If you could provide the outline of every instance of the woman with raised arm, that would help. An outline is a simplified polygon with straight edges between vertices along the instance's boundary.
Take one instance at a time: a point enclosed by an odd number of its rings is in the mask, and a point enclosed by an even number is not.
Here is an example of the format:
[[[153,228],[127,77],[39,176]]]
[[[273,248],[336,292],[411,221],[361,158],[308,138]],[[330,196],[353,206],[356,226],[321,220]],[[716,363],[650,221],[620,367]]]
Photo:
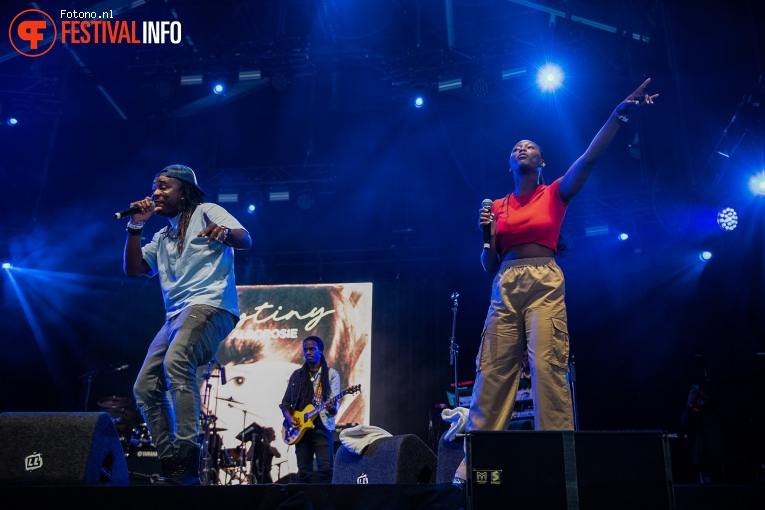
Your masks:
[[[574,430],[572,399],[567,379],[569,356],[564,276],[554,257],[558,252],[561,227],[568,204],[583,187],[596,163],[614,138],[621,125],[629,120],[629,115],[642,105],[651,104],[658,95],[645,93],[650,77],[617,105],[586,150],[561,177],[546,186],[541,173],[546,164],[540,145],[523,139],[513,147],[509,161],[515,187],[512,192],[479,210],[479,227],[490,229],[490,242],[485,243],[480,259],[485,272],[495,274],[491,298],[476,362],[477,371],[466,428],[467,433],[478,430],[506,430],[512,417],[524,359],[527,355],[531,376],[536,430]],[[466,479],[466,458],[455,472],[454,485],[462,486]]]

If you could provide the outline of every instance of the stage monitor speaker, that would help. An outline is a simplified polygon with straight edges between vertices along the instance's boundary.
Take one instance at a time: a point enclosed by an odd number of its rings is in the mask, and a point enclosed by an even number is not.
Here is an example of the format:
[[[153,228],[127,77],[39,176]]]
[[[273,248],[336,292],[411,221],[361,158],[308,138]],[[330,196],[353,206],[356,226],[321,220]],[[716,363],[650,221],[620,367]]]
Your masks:
[[[341,445],[338,449],[334,460],[333,484],[410,484],[435,482],[437,459],[435,453],[414,433],[377,439],[366,447],[360,455]]]
[[[108,414],[102,412],[94,413],[25,413],[5,412],[0,415],[0,485],[96,485],[113,486],[129,484],[126,458],[115,425]]]
[[[666,434],[659,431],[562,431],[477,431],[467,434],[468,478],[467,482],[468,510],[502,506],[509,501],[519,508],[583,510],[615,509],[624,510],[672,510],[674,506],[674,491],[667,438]]]
[[[464,443],[464,438],[460,436],[450,441],[444,438],[446,431],[441,436],[438,444],[437,461],[437,468],[436,483],[451,483],[454,477],[455,471],[465,456]]]

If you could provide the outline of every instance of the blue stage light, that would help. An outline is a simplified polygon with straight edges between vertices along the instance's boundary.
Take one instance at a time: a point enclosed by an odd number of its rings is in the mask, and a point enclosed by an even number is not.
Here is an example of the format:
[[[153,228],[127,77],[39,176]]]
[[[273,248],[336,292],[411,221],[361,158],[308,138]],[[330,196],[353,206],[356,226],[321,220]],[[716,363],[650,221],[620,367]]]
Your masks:
[[[564,74],[561,68],[554,64],[546,64],[539,69],[537,75],[537,83],[541,90],[547,92],[553,92],[562,86],[564,78]]]
[[[737,225],[738,221],[738,217],[736,212],[733,208],[729,207],[725,207],[718,212],[717,217],[717,222],[721,229],[727,231],[731,231],[735,229]]]
[[[749,186],[750,190],[753,194],[761,196],[765,196],[765,171],[764,171],[752,176],[749,182]]]

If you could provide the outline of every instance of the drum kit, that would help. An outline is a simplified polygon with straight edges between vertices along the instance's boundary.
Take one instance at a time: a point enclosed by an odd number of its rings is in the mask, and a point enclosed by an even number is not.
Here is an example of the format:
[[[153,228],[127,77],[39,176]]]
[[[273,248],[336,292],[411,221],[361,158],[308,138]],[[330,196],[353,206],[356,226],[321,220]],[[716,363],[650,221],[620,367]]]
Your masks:
[[[145,423],[140,423],[140,413],[132,400],[125,397],[112,395],[99,399],[97,402],[98,407],[102,408],[111,418],[114,424],[126,455],[128,454],[131,446],[135,446],[142,447],[147,445],[151,445],[151,440]]]
[[[228,429],[216,426],[217,418],[212,414],[203,415],[200,427],[200,443],[203,449],[200,470],[206,473],[208,484],[223,485],[253,484],[267,482],[259,453],[265,440],[274,439],[267,432],[273,429],[266,429],[254,422],[235,437],[241,442],[235,448],[226,448],[219,433]],[[159,467],[158,462],[146,463],[144,458],[151,457],[156,461],[156,449],[146,423],[142,422],[141,415],[133,400],[124,397],[112,395],[98,399],[97,405],[109,414],[115,426],[127,460],[129,464],[134,460],[132,471],[156,471]],[[231,399],[224,399],[230,402],[241,404]],[[146,472],[147,477],[154,473]]]
[[[270,471],[272,454],[266,458],[264,447],[276,438],[273,429],[263,427],[255,422],[251,424],[234,437],[240,442],[235,448],[226,448],[219,433],[228,430],[217,426],[217,417],[212,414],[208,414],[202,418],[200,441],[202,445],[202,455],[200,475],[209,485],[237,485],[267,483],[271,483]],[[230,398],[214,398],[236,404],[244,404]]]

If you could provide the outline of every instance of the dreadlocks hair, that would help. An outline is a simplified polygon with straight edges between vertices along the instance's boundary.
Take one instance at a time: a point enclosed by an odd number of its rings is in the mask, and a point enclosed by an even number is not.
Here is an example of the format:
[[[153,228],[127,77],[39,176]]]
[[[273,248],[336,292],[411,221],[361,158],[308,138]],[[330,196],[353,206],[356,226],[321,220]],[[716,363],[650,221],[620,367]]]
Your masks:
[[[303,345],[309,340],[314,342],[321,353],[321,357],[320,362],[321,366],[320,371],[320,386],[322,393],[322,400],[325,401],[329,398],[330,387],[329,382],[328,366],[324,354],[324,344],[321,338],[317,336],[308,336],[303,341]],[[305,385],[310,393],[309,400],[313,401],[313,385],[310,384]],[[304,364],[304,377],[309,378],[309,373],[307,362],[307,360]]]
[[[181,216],[178,224],[177,233],[177,249],[179,256],[182,252],[184,242],[189,224],[192,216],[195,210],[198,205],[204,203],[204,199],[198,188],[191,183],[186,181],[181,181],[181,192],[182,197],[181,204]]]

